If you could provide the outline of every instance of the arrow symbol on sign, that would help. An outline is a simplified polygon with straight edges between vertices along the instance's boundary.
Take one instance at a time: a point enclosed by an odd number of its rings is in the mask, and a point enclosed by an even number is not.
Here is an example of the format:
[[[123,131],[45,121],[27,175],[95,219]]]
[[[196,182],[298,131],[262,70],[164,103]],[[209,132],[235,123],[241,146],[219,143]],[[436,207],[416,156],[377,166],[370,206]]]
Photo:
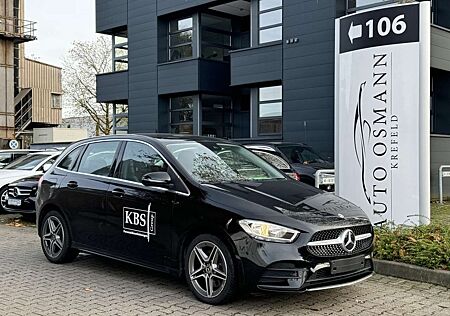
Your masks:
[[[351,44],[353,44],[354,39],[363,37],[362,36],[362,25],[355,25],[354,27],[353,22],[351,24],[348,32],[348,36],[350,40]]]

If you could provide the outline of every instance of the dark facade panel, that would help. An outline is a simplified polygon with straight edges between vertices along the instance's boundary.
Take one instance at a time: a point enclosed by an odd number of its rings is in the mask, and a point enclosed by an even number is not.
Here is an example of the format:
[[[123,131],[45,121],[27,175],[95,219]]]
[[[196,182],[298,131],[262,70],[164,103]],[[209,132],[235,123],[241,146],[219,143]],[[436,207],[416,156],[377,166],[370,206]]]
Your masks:
[[[96,33],[103,33],[110,34],[115,29],[119,29],[127,26],[127,14],[128,0],[96,0]]]
[[[158,91],[159,95],[175,94],[193,92],[197,93],[201,92],[205,93],[224,94],[228,93],[230,83],[229,64],[223,62],[201,59],[192,59],[189,60],[171,63],[167,63],[158,65]]]
[[[450,1],[446,0],[433,0],[433,11],[438,12],[435,16],[435,24],[450,29]]]
[[[450,133],[450,73],[448,72],[436,69],[431,69],[431,75],[433,80],[432,103],[433,115],[432,130],[431,132],[435,134],[442,134],[449,135]]]
[[[158,41],[157,26],[157,16],[156,1],[140,0],[130,0],[128,3],[128,22],[129,63],[129,132],[154,132],[158,130],[158,104],[157,79],[157,45]]]
[[[119,72],[109,73],[102,74],[97,76],[97,102],[107,102],[111,103],[116,102],[122,102],[126,103],[128,96],[128,71],[123,71]]]
[[[193,59],[191,60],[158,65],[158,92],[160,95],[165,94],[170,94],[188,92],[199,90],[199,59]]]
[[[341,8],[337,6],[336,1],[296,0],[284,0],[284,39],[299,38],[299,43],[289,44],[284,43],[283,56],[283,86],[284,90],[283,101],[283,139],[287,141],[305,142],[311,145],[326,156],[332,157],[334,153],[334,19]]]
[[[227,1],[215,0],[157,0],[158,16],[163,15],[175,12],[194,7],[206,5],[211,6],[218,4],[222,2],[226,2]]]
[[[209,93],[228,94],[230,89],[229,90],[230,82],[230,67],[229,63],[217,61],[201,59],[199,65],[199,90],[202,92]]]
[[[283,57],[282,48],[282,44],[245,49],[231,52],[231,86],[253,84],[281,80],[283,76],[282,61]]]

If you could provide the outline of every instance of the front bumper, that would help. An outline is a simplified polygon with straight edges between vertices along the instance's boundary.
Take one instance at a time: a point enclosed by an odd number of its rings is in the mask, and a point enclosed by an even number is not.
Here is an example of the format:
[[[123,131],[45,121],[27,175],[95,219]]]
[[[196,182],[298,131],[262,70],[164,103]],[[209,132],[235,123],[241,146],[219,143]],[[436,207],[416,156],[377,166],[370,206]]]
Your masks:
[[[370,277],[374,270],[372,258],[372,246],[347,256],[319,257],[311,255],[307,250],[307,241],[301,238],[292,244],[279,244],[255,240],[244,233],[233,236],[241,263],[245,286],[250,290],[255,289],[267,291],[286,292],[301,292],[326,289],[350,285],[364,280]]]
[[[35,197],[29,197],[27,198],[21,199],[21,205],[19,206],[14,206],[8,205],[5,211],[11,213],[15,213],[32,214],[36,213],[35,204]]]

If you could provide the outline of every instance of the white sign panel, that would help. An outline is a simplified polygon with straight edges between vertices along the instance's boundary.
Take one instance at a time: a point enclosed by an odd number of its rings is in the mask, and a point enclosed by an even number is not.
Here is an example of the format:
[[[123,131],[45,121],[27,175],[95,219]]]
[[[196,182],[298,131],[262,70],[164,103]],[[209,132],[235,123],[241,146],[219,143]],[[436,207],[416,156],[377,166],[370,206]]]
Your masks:
[[[429,165],[430,59],[430,3],[416,3],[413,4],[388,6],[356,13],[336,20],[336,134],[336,193],[361,207],[370,217],[373,223],[392,222],[399,224],[411,224],[428,223],[429,213]]]

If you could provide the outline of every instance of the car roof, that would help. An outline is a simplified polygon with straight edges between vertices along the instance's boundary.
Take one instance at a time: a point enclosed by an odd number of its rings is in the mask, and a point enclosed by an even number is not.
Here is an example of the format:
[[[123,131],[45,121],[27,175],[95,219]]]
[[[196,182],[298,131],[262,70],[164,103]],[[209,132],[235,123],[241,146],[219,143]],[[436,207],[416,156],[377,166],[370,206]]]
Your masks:
[[[24,152],[28,152],[32,153],[36,152],[40,152],[42,150],[30,149],[7,149],[5,150],[0,150],[0,153],[9,153]]]
[[[275,141],[273,142],[252,142],[244,143],[244,146],[274,146],[272,147],[279,146],[291,146],[296,145],[294,146],[312,147],[304,143],[287,142]]]
[[[219,138],[215,138],[203,136],[187,135],[176,134],[154,133],[136,133],[134,134],[116,135],[98,136],[83,140],[77,143],[89,144],[91,142],[101,140],[115,139],[119,140],[134,139],[141,140],[145,138],[158,141],[159,140],[184,140],[199,141],[227,142],[231,143],[231,141]]]
[[[59,151],[41,151],[39,152],[34,152],[29,154],[28,156],[41,155],[56,156],[61,154],[63,152]]]

